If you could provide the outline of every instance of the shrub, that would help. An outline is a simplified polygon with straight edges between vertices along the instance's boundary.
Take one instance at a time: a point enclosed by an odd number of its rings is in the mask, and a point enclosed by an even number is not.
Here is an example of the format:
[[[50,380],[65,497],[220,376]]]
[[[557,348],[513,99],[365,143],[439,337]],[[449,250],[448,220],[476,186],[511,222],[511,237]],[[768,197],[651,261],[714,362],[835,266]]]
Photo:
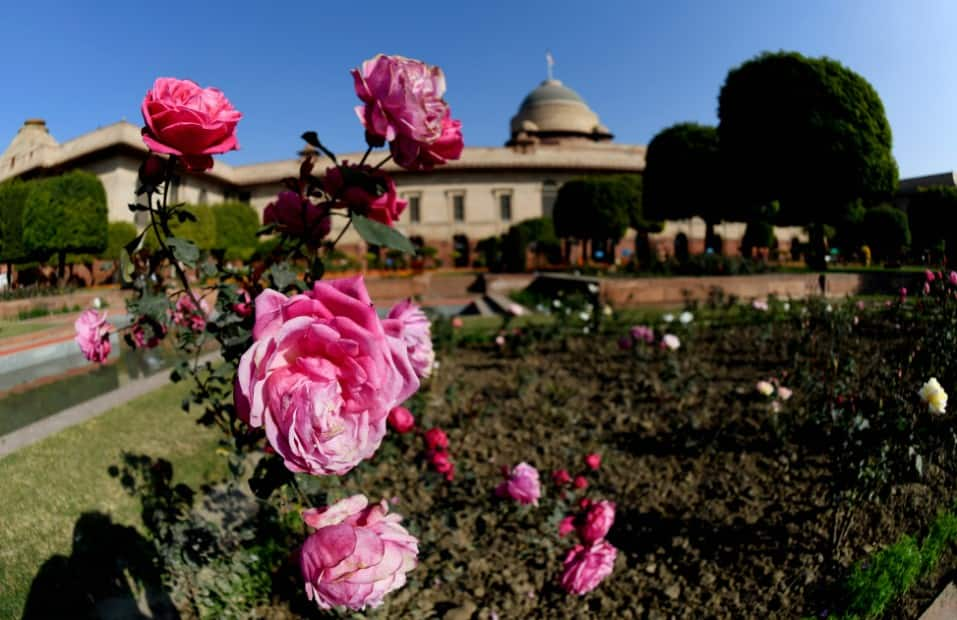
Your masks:
[[[108,230],[106,193],[99,179],[93,174],[81,171],[75,171],[63,175],[35,181],[27,197],[22,215],[24,245],[29,253],[38,256],[58,255],[58,277],[62,280],[64,274],[66,254],[70,252],[101,253],[107,248]]]
[[[215,236],[214,249],[226,252],[226,260],[248,260],[252,255],[257,243],[256,233],[260,225],[258,214],[249,204],[238,202],[226,202],[212,207],[215,224]]]
[[[102,256],[104,259],[116,261],[120,260],[125,245],[137,236],[137,231],[136,226],[129,222],[118,221],[108,223],[108,238],[107,247]]]
[[[26,259],[29,255],[23,240],[23,211],[32,184],[17,179],[13,179],[0,184],[0,261],[12,263]]]
[[[901,210],[889,205],[880,205],[867,211],[863,219],[863,235],[875,258],[882,260],[894,260],[898,259],[903,249],[911,244],[911,236],[907,217]]]

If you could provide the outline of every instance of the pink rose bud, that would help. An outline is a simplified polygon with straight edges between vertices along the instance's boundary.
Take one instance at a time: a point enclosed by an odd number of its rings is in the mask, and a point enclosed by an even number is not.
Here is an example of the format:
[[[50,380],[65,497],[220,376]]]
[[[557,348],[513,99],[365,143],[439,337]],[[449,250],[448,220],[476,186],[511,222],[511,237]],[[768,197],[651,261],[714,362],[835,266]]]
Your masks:
[[[399,524],[403,518],[396,514],[390,514],[387,500],[370,506],[365,495],[355,495],[322,509],[310,509],[303,512],[303,520],[316,531],[308,537],[300,552],[300,564],[307,597],[323,609],[338,607],[359,610],[380,605],[387,594],[402,587],[406,582],[406,576],[417,564],[418,540]]]
[[[447,449],[448,445],[448,439],[446,434],[441,428],[432,428],[424,433],[423,437],[429,450],[443,449]]]
[[[187,168],[196,171],[207,170],[213,166],[212,154],[219,154],[240,148],[234,132],[242,115],[232,105],[222,92],[214,88],[202,88],[192,81],[172,78],[158,78],[142,102],[141,111],[146,125],[142,131],[143,140],[152,152],[181,156]]]
[[[401,434],[407,433],[413,429],[415,425],[415,419],[412,413],[405,407],[399,406],[392,409],[389,414],[387,420],[389,425],[397,432]]]
[[[949,274],[949,280],[951,284],[957,286],[957,271],[951,271]]]
[[[583,595],[596,588],[604,578],[611,574],[618,550],[604,540],[589,546],[577,545],[570,550],[564,561],[564,569],[560,582],[561,586],[565,591],[577,595]]]
[[[151,153],[143,162],[140,167],[138,173],[139,180],[144,185],[154,187],[161,185],[165,180],[167,163],[165,159]]]
[[[599,470],[601,463],[601,455],[597,453],[593,453],[589,454],[585,457],[585,462],[588,467],[593,470]]]
[[[925,282],[923,286],[923,292],[925,295],[929,295],[931,291],[931,287],[929,282]]]
[[[456,316],[451,319],[451,324],[453,328],[458,329],[462,327],[463,327],[464,322],[461,318]]]
[[[564,537],[570,533],[575,531],[574,516],[569,515],[562,519],[560,523],[558,528],[558,532],[560,537]]]
[[[435,356],[431,335],[431,322],[419,306],[415,304],[410,300],[405,300],[392,307],[383,323],[386,333],[400,340],[405,344],[408,356],[417,375],[422,379],[430,376],[435,360]]]
[[[929,270],[925,270],[925,278],[928,283],[932,282],[935,280],[935,276],[933,272]]]
[[[244,318],[248,316],[252,313],[252,301],[248,292],[244,289],[239,289],[237,293],[238,301],[232,305],[233,311],[238,315]]]
[[[585,497],[583,497],[579,500],[578,505],[581,510],[584,510],[591,506],[592,502],[589,498]]]
[[[253,329],[254,344],[240,358],[234,394],[238,416],[254,428],[265,427],[266,437],[291,471],[320,475],[342,475],[376,452],[386,432],[388,412],[408,399],[419,388],[419,381],[409,360],[404,343],[386,334],[361,276],[315,282],[311,291],[289,297],[268,288],[255,301],[256,320]]]
[[[453,470],[454,466],[448,455],[448,453],[443,451],[434,451],[429,454],[429,458],[432,465],[438,473],[445,474]]]
[[[583,476],[580,475],[575,477],[573,484],[576,489],[584,489],[588,487],[588,483],[587,479]]]
[[[101,315],[91,308],[80,314],[74,324],[76,333],[75,341],[86,359],[93,362],[100,363],[104,362],[111,352],[110,333],[110,325],[107,321],[107,314],[106,310]]]
[[[564,469],[556,470],[552,475],[554,483],[559,486],[562,486],[571,482],[571,477],[568,471]]]
[[[590,544],[604,538],[614,523],[615,513],[615,504],[611,502],[603,500],[595,503],[590,506],[577,528],[578,533],[580,537],[585,544]]]
[[[508,497],[522,504],[532,504],[537,506],[541,491],[538,471],[523,461],[513,468],[507,478],[496,490],[496,494],[501,497]]]

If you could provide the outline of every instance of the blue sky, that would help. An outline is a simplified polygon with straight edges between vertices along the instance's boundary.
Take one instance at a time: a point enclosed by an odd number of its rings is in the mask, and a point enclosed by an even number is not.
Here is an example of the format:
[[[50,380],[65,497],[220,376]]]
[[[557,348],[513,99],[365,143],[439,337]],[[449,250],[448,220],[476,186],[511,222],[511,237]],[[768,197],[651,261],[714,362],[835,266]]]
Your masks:
[[[140,124],[139,101],[156,76],[186,77],[221,88],[245,115],[238,131],[242,150],[224,157],[236,165],[292,157],[301,145],[297,136],[312,128],[336,151],[359,150],[364,143],[352,108],[357,104],[348,70],[379,51],[420,58],[445,69],[453,114],[462,120],[467,145],[500,146],[508,137],[508,122],[523,97],[545,77],[544,51],[550,48],[556,60],[555,75],[583,95],[620,142],[646,144],[657,131],[678,121],[716,122],[717,95],[728,69],[765,50],[785,49],[835,58],[867,78],[882,97],[894,134],[894,150],[903,177],[957,169],[957,2],[871,0],[608,2],[519,1],[445,2],[251,2],[8,2],[0,26],[0,48],[5,86],[0,101],[0,143],[8,142],[26,117],[43,117],[60,142],[122,118]]]

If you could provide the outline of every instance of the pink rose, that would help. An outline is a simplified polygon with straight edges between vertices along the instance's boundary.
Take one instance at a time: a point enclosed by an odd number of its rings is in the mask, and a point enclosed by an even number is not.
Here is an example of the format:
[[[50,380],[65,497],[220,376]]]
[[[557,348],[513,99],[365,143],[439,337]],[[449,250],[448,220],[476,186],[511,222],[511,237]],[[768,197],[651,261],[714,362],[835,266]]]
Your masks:
[[[188,169],[200,171],[213,167],[212,154],[224,153],[239,148],[234,129],[242,116],[231,104],[220,90],[213,88],[202,88],[192,81],[172,78],[158,78],[143,100],[141,110],[146,126],[142,131],[143,141],[154,152],[181,156]]]
[[[497,487],[495,493],[500,497],[508,497],[524,505],[532,504],[537,506],[541,491],[538,470],[524,462],[515,466],[508,475],[506,481]]]
[[[383,194],[376,195],[357,185],[348,185],[348,179],[344,179],[342,172],[339,167],[329,167],[322,179],[323,189],[338,206],[344,207],[391,227],[408,205],[407,201],[398,197],[395,182],[388,174],[380,170],[374,170],[371,166],[365,165],[361,166],[344,162],[343,166],[352,171],[357,175],[364,174],[377,181],[384,187]]]
[[[446,451],[433,451],[428,454],[430,462],[437,472],[446,476],[446,480],[451,480],[454,475],[454,465]]]
[[[923,293],[926,295],[930,294],[931,290],[931,287],[929,282],[925,282],[923,286]]]
[[[356,107],[356,113],[369,135],[392,142],[400,136],[424,144],[432,144],[442,136],[444,118],[448,110],[448,104],[442,98],[446,88],[444,75],[440,68],[409,58],[379,54],[363,63],[361,69],[352,70],[356,94],[365,105]]]
[[[274,202],[268,204],[263,213],[263,224],[274,224],[279,231],[295,237],[307,237],[314,240],[318,240],[328,235],[331,229],[331,218],[327,207],[314,204],[310,201],[302,198],[298,193],[291,191],[282,191]]]
[[[75,340],[84,356],[89,361],[100,363],[104,362],[111,352],[110,333],[110,326],[107,320],[107,314],[106,310],[101,315],[91,308],[81,313],[74,323],[76,333]]]
[[[569,515],[562,519],[559,524],[558,531],[560,537],[564,537],[570,533],[575,531],[574,516]]]
[[[400,524],[402,517],[396,514],[389,514],[386,499],[369,507],[366,496],[355,495],[322,509],[310,509],[303,512],[303,520],[316,531],[307,538],[300,555],[300,564],[308,598],[315,601],[320,608],[344,607],[355,610],[379,606],[387,594],[402,587],[406,582],[406,574],[417,566],[418,540]]]
[[[424,439],[429,450],[443,449],[447,449],[448,445],[448,439],[446,434],[441,428],[432,428],[424,433]]]
[[[615,514],[615,504],[611,502],[603,500],[590,505],[587,512],[577,525],[577,530],[580,537],[585,544],[591,544],[605,537],[612,526],[614,522]]]
[[[601,463],[601,455],[597,453],[593,453],[586,455],[584,460],[586,465],[593,470],[599,470]]]
[[[190,295],[186,294],[181,294],[176,303],[175,309],[172,313],[172,320],[175,324],[188,329],[196,333],[200,333],[205,329],[206,321],[210,311],[207,302],[203,299],[199,299],[200,306],[198,310]]]
[[[935,279],[935,274],[931,271],[926,269],[925,274],[925,278],[927,283],[933,282]]]
[[[949,280],[951,284],[957,286],[957,271],[951,271],[949,274]]]
[[[451,323],[452,327],[456,329],[462,328],[464,324],[463,320],[461,318],[456,316],[452,318]]]
[[[238,301],[232,305],[232,310],[238,315],[244,318],[248,316],[252,313],[252,302],[248,292],[244,289],[239,289],[237,293]]]
[[[587,547],[578,544],[570,550],[564,561],[564,570],[560,582],[562,588],[571,594],[583,595],[596,588],[604,578],[611,574],[617,553],[617,549],[605,541],[601,541]]]
[[[573,482],[573,486],[577,489],[584,489],[588,487],[588,483],[587,479],[583,476],[579,475],[580,476],[576,476]]]
[[[901,287],[899,290],[899,294],[902,299],[907,297],[908,291],[906,287]]]
[[[409,300],[405,300],[392,307],[383,323],[386,333],[403,341],[407,348],[409,358],[417,375],[421,378],[425,378],[430,375],[435,361],[435,356],[431,336],[431,323],[421,308]]]
[[[397,432],[401,434],[407,433],[413,429],[415,425],[415,419],[411,412],[405,407],[399,406],[394,408],[389,412],[387,420],[389,425]]]
[[[442,121],[442,133],[439,139],[430,144],[425,144],[400,134],[390,145],[391,152],[397,164],[407,169],[428,171],[451,160],[459,160],[464,148],[464,141],[461,130],[461,121],[451,119],[448,109]]]
[[[561,469],[553,472],[552,477],[555,484],[559,486],[562,486],[571,482],[571,477],[568,471],[564,469]]]
[[[237,372],[235,395],[237,414],[255,428],[264,426],[267,439],[291,471],[318,475],[343,474],[375,453],[385,433],[388,413],[418,390],[419,383],[402,342],[386,335],[374,308],[361,276],[316,282],[312,291],[288,298],[268,288],[255,299],[256,320],[253,330],[254,345],[242,356]]]

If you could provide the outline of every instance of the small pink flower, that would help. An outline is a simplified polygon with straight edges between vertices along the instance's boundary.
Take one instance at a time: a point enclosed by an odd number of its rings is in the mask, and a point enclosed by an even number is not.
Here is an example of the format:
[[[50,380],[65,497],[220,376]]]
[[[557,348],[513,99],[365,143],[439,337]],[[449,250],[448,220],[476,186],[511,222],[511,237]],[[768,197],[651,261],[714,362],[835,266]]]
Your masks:
[[[403,434],[412,430],[415,425],[415,419],[412,413],[405,407],[399,406],[392,409],[389,414],[387,420],[389,425],[398,433]]]
[[[584,510],[591,506],[592,502],[589,498],[585,497],[583,497],[579,500],[578,505],[581,510]]]
[[[661,344],[662,348],[670,350],[677,350],[680,346],[680,341],[676,335],[672,334],[665,334],[662,338]]]
[[[601,463],[601,455],[597,453],[590,453],[585,458],[585,463],[590,469],[595,470],[599,470]]]
[[[189,294],[181,294],[176,303],[175,309],[172,314],[172,320],[175,324],[188,329],[196,333],[202,332],[205,328],[206,324],[206,320],[210,312],[209,307],[205,299],[199,299],[199,308],[197,308],[192,298]]]
[[[579,475],[574,478],[573,486],[577,489],[583,489],[587,488],[589,484],[587,480],[584,476]]]
[[[310,509],[303,512],[303,520],[316,531],[308,537],[300,552],[300,564],[307,596],[323,609],[341,607],[356,610],[379,606],[387,594],[402,587],[406,582],[406,574],[417,566],[418,540],[400,524],[402,517],[396,514],[389,514],[388,502],[384,500],[371,506],[364,495],[354,495],[322,509]]]
[[[500,347],[504,347],[506,343],[505,337],[502,335],[498,335],[495,339],[495,343]]]
[[[779,386],[777,389],[777,395],[781,400],[786,401],[790,399],[792,395],[792,390],[784,386]]]
[[[146,126],[142,130],[143,140],[152,152],[179,155],[189,169],[197,171],[207,170],[213,166],[212,154],[219,154],[240,148],[234,132],[242,115],[217,88],[202,88],[192,81],[173,78],[158,78],[142,102],[141,111]]]
[[[252,314],[252,302],[248,292],[244,289],[240,289],[237,293],[238,297],[238,301],[232,305],[233,311],[238,315],[244,318]]]
[[[560,582],[562,588],[567,592],[578,595],[583,595],[594,589],[613,571],[617,550],[607,542],[603,540],[589,546],[577,545],[570,550],[564,561],[564,570]]]
[[[595,503],[591,505],[578,525],[577,530],[580,537],[585,544],[591,544],[605,537],[612,526],[615,518],[615,503],[603,500]]]
[[[559,486],[562,486],[571,482],[571,477],[568,471],[564,469],[560,469],[553,472],[552,477],[555,484]]]
[[[166,334],[167,330],[165,326],[145,316],[140,316],[133,324],[130,329],[130,337],[135,348],[140,349],[155,348]]]
[[[560,537],[564,537],[570,533],[575,531],[574,516],[569,515],[562,519],[560,523],[558,528],[558,532]]]
[[[899,296],[903,299],[907,297],[908,291],[906,287],[901,287],[899,290]]]
[[[500,497],[509,497],[523,505],[532,504],[537,506],[541,491],[538,471],[523,461],[513,468],[507,478],[496,490],[496,494]]]
[[[951,271],[948,277],[951,284],[952,285],[957,286],[957,271]]]
[[[75,340],[84,356],[87,360],[98,363],[104,362],[111,352],[110,333],[110,325],[107,321],[107,311],[103,311],[102,316],[92,309],[88,309],[79,315],[74,324],[76,333]]]
[[[419,306],[407,299],[392,307],[383,323],[386,333],[403,341],[407,348],[409,359],[417,375],[421,378],[427,378],[431,374],[435,360],[435,356],[431,335],[431,322]]]
[[[454,465],[446,451],[433,451],[428,454],[430,462],[437,472],[446,476],[448,480],[452,479],[451,475],[454,475]]]
[[[923,286],[923,292],[925,295],[929,295],[931,291],[931,289],[930,282],[925,282]]]
[[[423,436],[427,447],[430,450],[442,449],[443,450],[448,448],[448,438],[445,432],[440,428],[432,428],[425,432]]]
[[[464,323],[462,319],[461,318],[456,316],[451,319],[451,324],[453,328],[457,329],[462,328]]]
[[[639,342],[652,343],[654,340],[654,330],[648,326],[642,325],[634,326],[630,329],[630,334],[635,342]]]
[[[925,279],[927,283],[933,282],[935,279],[935,274],[931,271],[926,269],[925,274]]]

